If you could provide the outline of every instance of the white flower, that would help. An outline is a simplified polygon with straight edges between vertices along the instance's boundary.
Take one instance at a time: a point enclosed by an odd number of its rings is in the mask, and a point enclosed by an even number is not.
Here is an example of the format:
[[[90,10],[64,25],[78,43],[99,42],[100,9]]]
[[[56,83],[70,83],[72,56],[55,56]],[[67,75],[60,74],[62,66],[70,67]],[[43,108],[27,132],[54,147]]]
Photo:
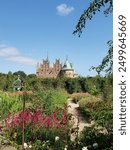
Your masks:
[[[29,145],[29,148],[32,148],[32,145]]]
[[[98,143],[94,143],[93,146],[94,148],[98,148]]]
[[[87,146],[85,147],[83,147],[82,150],[88,150]]]
[[[27,143],[24,143],[24,148],[26,149],[28,147]]]
[[[58,141],[60,139],[57,135],[55,138],[55,141]]]
[[[64,150],[67,150],[67,146],[68,147],[66,144]]]

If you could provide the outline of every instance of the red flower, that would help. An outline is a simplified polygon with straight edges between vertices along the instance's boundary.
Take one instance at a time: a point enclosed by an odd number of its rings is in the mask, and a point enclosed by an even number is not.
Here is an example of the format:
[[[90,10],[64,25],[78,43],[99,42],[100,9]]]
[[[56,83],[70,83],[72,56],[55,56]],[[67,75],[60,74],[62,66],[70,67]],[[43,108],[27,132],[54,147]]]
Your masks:
[[[47,116],[43,115],[41,110],[40,110],[36,112],[32,112],[32,111],[28,109],[23,112],[24,111],[22,111],[13,116],[12,117],[9,113],[8,118],[5,119],[5,124],[8,128],[17,126],[21,126],[23,121],[25,122],[25,127],[30,123],[37,124],[45,128],[47,127],[51,127],[50,128],[54,126],[58,128],[60,128],[65,125],[67,124],[67,114],[66,112],[62,112],[62,117],[61,119],[57,119],[57,114],[58,113],[54,112],[50,115]]]

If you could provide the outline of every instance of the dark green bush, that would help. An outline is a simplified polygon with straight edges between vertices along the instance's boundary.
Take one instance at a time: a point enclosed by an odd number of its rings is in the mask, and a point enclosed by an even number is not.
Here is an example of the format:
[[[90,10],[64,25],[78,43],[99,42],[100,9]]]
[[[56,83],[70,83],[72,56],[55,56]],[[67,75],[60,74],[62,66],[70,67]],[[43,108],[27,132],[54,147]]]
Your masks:
[[[81,144],[86,145],[87,142],[87,144],[88,150],[94,150],[95,148],[93,146],[94,143],[97,143],[98,144],[98,148],[97,146],[96,150],[112,150],[113,148],[112,149],[113,143],[112,145],[113,141],[113,136],[112,132],[108,132],[107,134],[101,133],[100,130],[96,129],[93,125],[93,127],[87,128],[84,130],[82,136],[80,138],[80,143],[83,143]]]

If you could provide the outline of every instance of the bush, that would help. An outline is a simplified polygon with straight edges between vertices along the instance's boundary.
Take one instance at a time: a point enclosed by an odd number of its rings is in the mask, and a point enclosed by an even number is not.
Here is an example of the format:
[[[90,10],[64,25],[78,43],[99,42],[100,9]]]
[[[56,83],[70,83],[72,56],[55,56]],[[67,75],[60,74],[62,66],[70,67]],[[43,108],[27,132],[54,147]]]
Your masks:
[[[113,136],[112,132],[109,132],[105,134],[100,132],[101,131],[93,126],[88,128],[87,128],[83,131],[82,135],[79,140],[82,145],[86,145],[87,142],[87,144],[88,150],[95,150],[93,149],[100,150],[110,150],[114,149],[112,147],[113,143],[112,145],[113,141]],[[96,147],[95,149],[95,145],[97,145]]]
[[[101,101],[102,100],[98,100],[100,99],[96,97],[91,95],[88,95],[88,96],[81,98],[79,102],[79,107],[84,108],[90,108],[92,104],[100,103]]]
[[[94,149],[93,144],[96,143],[98,144],[98,148],[95,149],[100,150],[112,150],[113,136],[113,121],[112,100],[103,101],[99,100],[97,100],[97,98],[91,96],[87,98],[82,98],[79,102],[81,108],[85,113],[90,115],[89,118],[89,119],[93,120],[95,124],[89,128],[86,128],[83,132],[80,137],[80,141],[78,141],[84,145],[87,143],[88,150],[92,150]]]
[[[91,95],[87,95],[89,96],[83,97],[79,100],[79,109],[81,113],[87,120],[93,117],[90,116],[92,115],[92,111],[95,109],[92,107],[98,107],[98,106],[101,102],[98,98]]]
[[[86,93],[74,93],[70,95],[70,98],[72,98],[73,102],[77,103],[78,102],[83,98],[88,96],[90,94]]]
[[[99,105],[98,106],[97,108],[95,105],[94,109],[91,110],[92,118],[92,119],[96,120],[97,123],[102,126],[108,128],[106,129],[110,130],[112,129],[113,121],[113,111],[112,100],[107,100],[109,101],[101,101],[103,102]]]
[[[91,120],[95,120],[96,122],[97,123],[102,126],[108,127],[108,126],[112,125],[113,115],[112,106],[113,108],[112,104],[112,100],[110,100],[104,101],[99,99],[99,98],[89,95],[88,97],[81,98],[81,100],[79,102],[79,107],[81,111],[82,112],[83,112],[85,118],[87,114],[87,118],[89,115],[91,118]]]

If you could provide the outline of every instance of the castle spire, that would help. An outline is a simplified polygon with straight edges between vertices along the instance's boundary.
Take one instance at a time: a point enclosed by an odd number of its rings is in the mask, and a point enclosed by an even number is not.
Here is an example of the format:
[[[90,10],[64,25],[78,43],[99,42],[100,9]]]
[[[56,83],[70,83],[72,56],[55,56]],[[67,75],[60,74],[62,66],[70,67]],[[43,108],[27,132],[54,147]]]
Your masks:
[[[68,55],[66,55],[66,62],[68,59]]]
[[[48,57],[48,50],[47,52],[47,56],[46,60],[48,61],[49,60]]]

